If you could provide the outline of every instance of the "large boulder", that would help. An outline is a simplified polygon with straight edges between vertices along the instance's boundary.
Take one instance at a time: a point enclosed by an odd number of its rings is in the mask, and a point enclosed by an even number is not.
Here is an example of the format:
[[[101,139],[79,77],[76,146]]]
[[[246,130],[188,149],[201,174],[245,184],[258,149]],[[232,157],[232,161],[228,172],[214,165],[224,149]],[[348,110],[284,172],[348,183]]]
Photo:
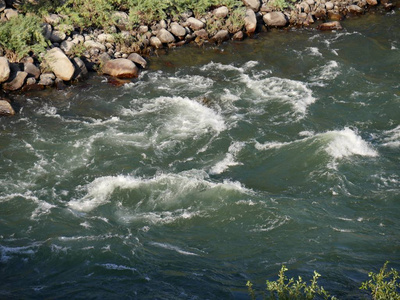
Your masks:
[[[173,35],[167,30],[163,28],[162,28],[157,35],[157,36],[162,43],[166,43],[167,44],[175,42],[175,39]]]
[[[128,57],[128,59],[139,65],[143,68],[146,68],[147,64],[147,62],[143,57],[136,53],[131,53]]]
[[[4,99],[0,99],[0,116],[10,116],[15,115],[15,112],[11,105],[8,101]]]
[[[4,82],[8,80],[10,75],[10,68],[8,59],[4,57],[0,57],[0,83]]]
[[[283,27],[287,25],[288,23],[288,21],[285,15],[281,12],[272,12],[265,14],[263,17],[263,19],[266,25],[270,27]]]
[[[248,34],[254,33],[256,30],[257,24],[257,20],[255,12],[251,9],[247,9],[246,12],[244,20],[245,24],[245,27]]]
[[[15,76],[12,80],[7,82],[3,84],[3,90],[11,91],[15,91],[19,89],[24,85],[26,77],[28,76],[28,73],[24,72],[18,71]]]
[[[48,51],[45,56],[45,61],[57,77],[63,80],[67,81],[71,80],[72,77],[75,71],[75,69],[72,63],[69,59],[64,53],[61,49],[56,47]]]
[[[195,31],[199,30],[203,28],[204,28],[205,24],[201,21],[193,17],[191,17],[187,19],[187,23],[188,23],[190,28]]]
[[[260,8],[261,4],[260,0],[243,0],[243,2],[245,5],[247,7],[253,10],[253,11],[258,12]]]
[[[118,59],[113,59],[106,62],[103,67],[102,70],[103,73],[114,77],[121,78],[130,78],[137,77],[138,75],[138,69],[136,65],[130,60],[128,59],[120,58]]]

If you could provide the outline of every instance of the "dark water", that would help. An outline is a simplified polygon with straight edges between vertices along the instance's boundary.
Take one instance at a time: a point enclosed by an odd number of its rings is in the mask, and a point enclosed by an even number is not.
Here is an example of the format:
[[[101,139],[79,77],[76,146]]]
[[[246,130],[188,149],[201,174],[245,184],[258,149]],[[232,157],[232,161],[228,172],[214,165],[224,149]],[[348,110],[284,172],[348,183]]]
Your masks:
[[[364,296],[358,288],[369,272],[378,270],[387,259],[391,267],[400,268],[400,155],[400,19],[398,10],[385,14],[375,14],[345,22],[343,32],[318,32],[312,29],[264,33],[256,39],[207,48],[184,47],[151,59],[151,69],[143,72],[140,79],[120,87],[112,87],[104,77],[93,77],[89,81],[62,91],[48,91],[16,98],[23,108],[15,118],[0,118],[0,298],[183,299],[247,299],[246,282],[250,279],[258,290],[264,289],[265,279],[274,280],[282,263],[289,267],[288,276],[302,276],[308,281],[315,269],[322,274],[320,285],[341,299],[358,299]]]

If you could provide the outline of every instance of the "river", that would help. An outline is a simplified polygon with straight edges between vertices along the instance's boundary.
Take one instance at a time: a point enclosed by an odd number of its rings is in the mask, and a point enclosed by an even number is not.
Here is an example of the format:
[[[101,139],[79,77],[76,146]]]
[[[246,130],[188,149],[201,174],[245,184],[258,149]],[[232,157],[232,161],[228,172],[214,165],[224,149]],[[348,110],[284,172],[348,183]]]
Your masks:
[[[20,110],[16,117],[0,119],[0,299],[248,299],[246,283],[250,279],[258,290],[265,289],[265,279],[275,280],[282,263],[290,269],[286,275],[310,279],[314,270],[323,275],[318,282],[339,299],[360,299],[364,294],[358,287],[370,271],[376,271],[389,259],[391,267],[400,269],[400,14],[398,10],[381,14],[371,14],[343,22],[344,30],[336,32],[319,32],[313,28],[263,33],[254,39],[206,47],[185,46],[151,59],[150,69],[142,72],[139,79],[119,87],[109,85],[106,77],[94,76],[63,91],[50,90],[14,96]]]

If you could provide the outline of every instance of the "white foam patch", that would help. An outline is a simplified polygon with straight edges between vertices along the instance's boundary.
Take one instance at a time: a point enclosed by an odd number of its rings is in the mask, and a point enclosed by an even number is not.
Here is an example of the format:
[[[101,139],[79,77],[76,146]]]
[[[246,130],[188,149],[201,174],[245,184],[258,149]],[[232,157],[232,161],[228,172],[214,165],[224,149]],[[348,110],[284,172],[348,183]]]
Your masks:
[[[338,76],[340,75],[341,71],[338,62],[332,60],[328,62],[328,63],[321,67],[313,71],[317,73],[317,74],[310,79],[313,81],[329,81],[333,80]]]
[[[383,141],[383,146],[393,148],[400,148],[400,125],[395,128],[391,130],[385,131],[384,134],[385,137]]]
[[[316,101],[312,94],[312,90],[308,88],[307,84],[299,81],[274,77],[268,77],[263,79],[251,78],[248,74],[243,74],[241,77],[242,82],[246,84],[246,86],[260,97],[254,102],[271,101],[277,101],[290,104],[293,108],[296,114],[298,114],[300,118],[304,117],[307,111],[308,106]]]
[[[325,147],[326,152],[336,159],[340,159],[345,157],[349,157],[355,155],[371,157],[375,157],[378,156],[378,152],[372,148],[370,144],[363,140],[356,132],[349,128],[345,128],[344,130],[338,131],[329,131],[323,135],[331,140],[326,148]]]
[[[227,170],[228,168],[232,166],[241,165],[242,163],[236,161],[236,157],[243,147],[244,147],[245,143],[241,142],[235,142],[230,145],[228,152],[223,160],[217,163],[210,169],[210,173],[213,174],[220,174]]]
[[[109,270],[114,270],[123,271],[128,270],[134,272],[138,271],[137,270],[137,269],[130,267],[129,267],[122,265],[118,265],[110,263],[105,263],[107,264],[97,264],[97,265],[105,268]]]
[[[324,56],[322,54],[317,47],[309,47],[305,49],[313,56],[320,57]]]
[[[238,67],[235,66],[231,64],[227,65],[219,63],[210,62],[199,69],[202,71],[212,71],[216,70],[223,71],[236,71],[242,73],[244,72],[244,68]]]
[[[0,246],[0,261],[4,263],[8,262],[11,259],[16,256],[31,256],[35,254],[36,252],[33,248],[39,247],[37,246],[39,245],[34,245],[19,247],[9,247],[1,245]]]
[[[70,201],[68,205],[75,210],[87,212],[92,210],[99,206],[109,202],[115,190],[134,190],[140,188],[151,192],[151,197],[147,200],[153,202],[153,208],[160,204],[163,208],[168,207],[176,201],[184,196],[194,192],[208,190],[218,188],[226,190],[234,190],[243,193],[251,192],[245,188],[238,182],[225,181],[222,183],[213,183],[208,181],[209,178],[206,172],[198,170],[193,170],[175,174],[161,174],[149,179],[140,178],[132,176],[109,176],[97,178],[91,183],[86,186],[87,193],[83,198]]]
[[[192,252],[186,251],[178,247],[167,243],[151,242],[150,244],[164,249],[171,250],[183,255],[192,256],[198,256],[198,254]]]

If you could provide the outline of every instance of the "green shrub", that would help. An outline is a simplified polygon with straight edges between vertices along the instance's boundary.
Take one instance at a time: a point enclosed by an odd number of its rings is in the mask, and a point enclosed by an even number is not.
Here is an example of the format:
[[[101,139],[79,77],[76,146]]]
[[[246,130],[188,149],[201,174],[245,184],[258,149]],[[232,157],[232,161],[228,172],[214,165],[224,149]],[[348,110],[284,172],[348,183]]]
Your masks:
[[[43,35],[41,25],[41,19],[34,15],[25,15],[19,14],[19,15],[3,23],[0,23],[0,44],[3,48],[16,54],[18,60],[32,52],[37,55],[45,51],[48,44]]]
[[[388,262],[387,261],[378,273],[369,272],[369,276],[371,279],[367,281],[362,283],[361,289],[370,291],[371,295],[374,300],[384,300],[388,299],[395,300],[399,300],[400,298],[399,289],[400,291],[400,283],[399,279],[400,279],[398,272],[396,270],[392,269],[389,271],[386,270]]]

